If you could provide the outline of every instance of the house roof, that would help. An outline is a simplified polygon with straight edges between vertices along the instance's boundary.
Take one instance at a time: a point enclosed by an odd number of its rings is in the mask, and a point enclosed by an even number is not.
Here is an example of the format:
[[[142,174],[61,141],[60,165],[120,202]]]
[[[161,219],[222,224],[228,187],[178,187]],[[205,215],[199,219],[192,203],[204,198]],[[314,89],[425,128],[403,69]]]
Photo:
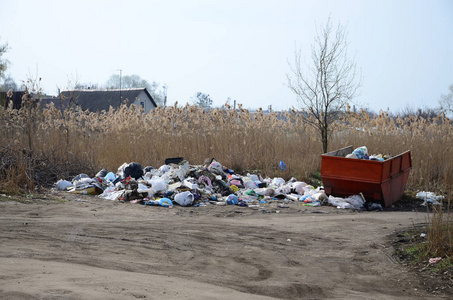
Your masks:
[[[49,104],[53,103],[55,108],[56,108],[61,111],[63,111],[69,108],[69,101],[65,99],[51,98],[44,98],[40,99],[41,108],[46,108]]]
[[[132,89],[93,90],[78,90],[62,91],[61,93],[67,99],[65,100],[73,101],[84,110],[89,110],[95,112],[97,111],[108,110],[110,106],[117,108],[128,99],[127,106],[134,102],[137,97],[144,91],[147,96],[148,96],[154,107],[158,106],[146,88],[134,88]]]
[[[10,101],[14,102],[13,103],[13,108],[15,109],[19,109],[21,108],[22,98],[25,93],[24,91],[16,91],[14,92],[13,92],[12,96],[10,99],[7,95],[7,92],[0,92],[0,104],[6,108],[7,107],[8,107]]]

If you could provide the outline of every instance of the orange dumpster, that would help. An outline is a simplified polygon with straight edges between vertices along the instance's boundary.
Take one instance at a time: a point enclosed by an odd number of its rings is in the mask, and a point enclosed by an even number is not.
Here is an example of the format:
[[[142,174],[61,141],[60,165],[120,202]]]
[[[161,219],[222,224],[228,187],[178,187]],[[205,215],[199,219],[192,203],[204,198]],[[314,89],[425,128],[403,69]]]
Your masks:
[[[398,201],[402,196],[407,182],[412,165],[411,152],[407,151],[384,161],[378,161],[361,159],[347,158],[345,156],[353,152],[353,147],[349,146],[344,148],[321,155],[322,159],[321,164],[321,176],[326,194],[341,197],[345,197],[362,193],[367,201],[374,202],[379,202],[386,207],[390,207],[394,203]]]

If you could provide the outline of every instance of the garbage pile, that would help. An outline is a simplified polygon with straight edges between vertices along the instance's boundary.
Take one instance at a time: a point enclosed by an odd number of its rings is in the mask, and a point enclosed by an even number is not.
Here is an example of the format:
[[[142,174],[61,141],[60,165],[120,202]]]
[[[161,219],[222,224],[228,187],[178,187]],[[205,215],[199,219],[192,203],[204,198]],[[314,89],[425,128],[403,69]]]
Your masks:
[[[328,204],[329,200],[321,187],[316,188],[306,183],[293,178],[287,181],[280,177],[266,178],[254,174],[240,175],[222,165],[214,159],[207,160],[204,165],[191,165],[182,158],[166,159],[166,163],[157,169],[150,167],[143,168],[139,163],[134,162],[120,166],[115,174],[103,168],[92,178],[85,174],[80,174],[71,181],[60,180],[55,184],[56,189],[66,191],[70,193],[96,195],[102,199],[115,200],[152,206],[172,207],[173,205],[188,206],[223,205],[235,205],[258,208],[262,204],[270,202],[277,202],[279,207],[285,207],[291,201],[297,201],[300,205],[313,206],[319,206]]]
[[[346,158],[363,159],[367,160],[382,161],[389,159],[392,156],[383,154],[378,154],[368,155],[368,150],[366,146],[362,146],[353,150],[353,152],[347,155],[346,154]]]

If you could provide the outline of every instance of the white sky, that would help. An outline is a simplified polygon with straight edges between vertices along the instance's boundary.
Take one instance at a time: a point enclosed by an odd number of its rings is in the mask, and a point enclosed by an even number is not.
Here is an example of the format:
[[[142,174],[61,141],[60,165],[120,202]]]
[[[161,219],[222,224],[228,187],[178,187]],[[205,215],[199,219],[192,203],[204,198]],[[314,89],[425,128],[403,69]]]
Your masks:
[[[384,110],[396,111],[409,106],[413,108],[436,106],[442,94],[447,94],[449,85],[453,83],[453,0],[402,1],[335,1],[247,0],[210,1],[204,0],[85,1],[47,0],[36,1],[14,0],[1,0],[0,5],[0,44],[7,42],[11,48],[5,56],[11,63],[7,72],[19,83],[30,75],[41,77],[43,91],[52,95],[57,95],[57,87],[64,89],[68,87],[68,80],[78,75],[79,82],[104,84],[112,74],[118,74],[121,68],[123,75],[136,74],[150,82],[155,81],[168,86],[168,105],[177,102],[184,104],[199,91],[210,95],[216,107],[224,104],[228,97],[249,108],[267,107],[271,104],[274,109],[286,109],[299,106],[296,97],[286,86],[286,75],[289,71],[288,61],[294,58],[295,45],[302,47],[305,60],[310,61],[310,48],[314,40],[316,24],[325,23],[330,14],[333,23],[347,25],[349,45],[348,52],[354,56],[363,77],[363,85],[356,100],[361,106],[370,108],[375,111]]]

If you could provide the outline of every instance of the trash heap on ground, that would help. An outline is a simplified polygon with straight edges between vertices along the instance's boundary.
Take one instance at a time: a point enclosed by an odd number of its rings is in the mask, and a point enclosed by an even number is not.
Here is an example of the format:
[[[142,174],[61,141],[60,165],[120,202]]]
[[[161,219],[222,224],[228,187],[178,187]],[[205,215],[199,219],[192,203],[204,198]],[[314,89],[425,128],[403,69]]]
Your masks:
[[[204,165],[191,165],[182,158],[166,159],[166,163],[157,169],[148,166],[144,168],[137,162],[125,163],[114,173],[105,169],[100,170],[93,178],[85,174],[78,174],[72,181],[60,180],[55,184],[56,189],[78,194],[95,195],[103,199],[115,200],[152,206],[171,207],[175,204],[182,206],[231,205],[258,208],[267,203],[277,203],[277,207],[286,208],[291,201],[303,206],[311,206],[332,205],[339,208],[359,209],[367,209],[367,205],[361,196],[353,196],[346,198],[340,198],[326,195],[322,187],[315,188],[308,184],[293,178],[287,181],[280,177],[268,178],[253,174],[239,175],[232,170],[224,167],[216,159],[207,160]]]

